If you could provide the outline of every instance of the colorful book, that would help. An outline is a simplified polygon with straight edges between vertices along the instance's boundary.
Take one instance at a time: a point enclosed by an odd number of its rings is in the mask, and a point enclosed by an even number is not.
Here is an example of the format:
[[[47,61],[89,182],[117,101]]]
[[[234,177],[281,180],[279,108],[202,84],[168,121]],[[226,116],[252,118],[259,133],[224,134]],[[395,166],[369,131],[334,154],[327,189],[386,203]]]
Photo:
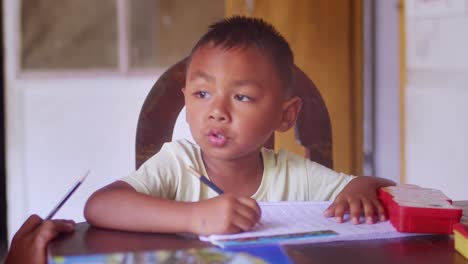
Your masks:
[[[123,252],[104,254],[65,256],[56,256],[50,259],[48,263],[55,264],[87,264],[91,263],[96,264],[137,264],[182,263],[187,263],[220,264],[224,263],[235,264],[239,263],[252,264],[288,264],[292,263],[289,259],[287,255],[279,245],[261,245],[259,246],[241,247],[237,247],[226,250],[218,248],[199,248],[175,250],[162,250],[135,252]]]

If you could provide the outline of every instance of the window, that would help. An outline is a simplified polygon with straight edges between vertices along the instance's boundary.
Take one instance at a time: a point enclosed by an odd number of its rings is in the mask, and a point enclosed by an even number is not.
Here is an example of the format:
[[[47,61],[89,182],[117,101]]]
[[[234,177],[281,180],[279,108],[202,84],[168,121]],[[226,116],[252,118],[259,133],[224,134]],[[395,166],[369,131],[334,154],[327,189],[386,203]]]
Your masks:
[[[191,48],[199,38],[207,29],[210,24],[224,18],[224,1],[216,0],[199,0],[195,1],[175,0],[78,0],[22,0],[21,9],[21,43],[20,58],[21,72],[39,71],[44,72],[105,70],[119,72],[128,72],[159,68],[164,68],[187,56]]]

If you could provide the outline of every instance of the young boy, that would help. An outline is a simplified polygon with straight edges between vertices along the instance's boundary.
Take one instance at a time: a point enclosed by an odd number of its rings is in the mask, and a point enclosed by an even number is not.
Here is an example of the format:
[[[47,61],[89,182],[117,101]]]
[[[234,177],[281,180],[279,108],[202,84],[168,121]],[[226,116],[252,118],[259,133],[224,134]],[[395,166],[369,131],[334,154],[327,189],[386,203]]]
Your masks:
[[[136,172],[97,191],[89,199],[85,207],[85,217],[90,224],[110,228],[137,231],[162,232],[187,232],[204,235],[216,233],[232,233],[250,230],[260,219],[262,214],[256,201],[317,200],[336,200],[325,212],[325,216],[333,216],[341,222],[346,211],[350,211],[352,223],[358,223],[358,217],[363,211],[367,223],[373,223],[376,215],[381,220],[385,220],[384,211],[377,198],[376,192],[379,187],[394,184],[388,180],[371,177],[354,177],[339,173],[286,151],[275,153],[262,147],[272,133],[286,131],[294,125],[302,104],[300,98],[292,96],[291,89],[293,62],[293,55],[286,40],[270,25],[258,18],[234,17],[213,25],[192,50],[187,69],[184,93],[186,108],[186,118],[197,145],[184,140],[164,144],[159,152],[143,164]],[[223,190],[226,194],[218,195],[189,173],[187,166],[193,166]]]

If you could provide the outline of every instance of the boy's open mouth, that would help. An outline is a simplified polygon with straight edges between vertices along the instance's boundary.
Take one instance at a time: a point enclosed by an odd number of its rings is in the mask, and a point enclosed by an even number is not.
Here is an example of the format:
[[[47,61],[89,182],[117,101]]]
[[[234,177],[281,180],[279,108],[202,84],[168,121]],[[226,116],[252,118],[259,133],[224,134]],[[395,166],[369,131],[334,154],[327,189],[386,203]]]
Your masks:
[[[215,131],[211,131],[208,136],[210,143],[211,143],[216,146],[222,146],[226,144],[227,140],[227,138],[222,133]]]

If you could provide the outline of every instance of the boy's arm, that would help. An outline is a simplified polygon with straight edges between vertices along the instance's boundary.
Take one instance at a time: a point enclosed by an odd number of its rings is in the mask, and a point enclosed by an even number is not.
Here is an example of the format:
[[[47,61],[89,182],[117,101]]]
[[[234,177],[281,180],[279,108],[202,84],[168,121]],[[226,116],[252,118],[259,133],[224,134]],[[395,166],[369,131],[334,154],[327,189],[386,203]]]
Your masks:
[[[84,213],[86,219],[91,225],[108,228],[132,231],[146,231],[150,232],[161,231],[156,229],[168,230],[168,232],[185,232],[189,223],[187,215],[191,209],[189,203],[180,203],[170,200],[156,199],[144,194],[136,192],[134,188],[125,182],[121,181],[117,181],[106,186],[92,194],[86,203]]]
[[[109,228],[132,231],[155,232],[187,232],[199,234],[228,233],[238,232],[252,228],[260,218],[260,210],[257,203],[253,199],[228,195],[222,195],[215,198],[197,202],[184,202],[162,199],[136,192],[134,188],[122,181],[117,181],[95,192],[88,200],[85,206],[85,218],[92,225]]]
[[[362,212],[364,213],[366,223],[371,224],[375,222],[374,218],[377,214],[379,221],[386,221],[385,211],[378,198],[378,189],[387,186],[395,185],[394,182],[384,178],[360,176],[350,181],[343,189],[336,198],[332,205],[324,212],[325,216],[331,217],[335,217],[338,222],[342,222],[345,212],[350,212],[351,222],[355,224],[359,224],[359,218]]]

